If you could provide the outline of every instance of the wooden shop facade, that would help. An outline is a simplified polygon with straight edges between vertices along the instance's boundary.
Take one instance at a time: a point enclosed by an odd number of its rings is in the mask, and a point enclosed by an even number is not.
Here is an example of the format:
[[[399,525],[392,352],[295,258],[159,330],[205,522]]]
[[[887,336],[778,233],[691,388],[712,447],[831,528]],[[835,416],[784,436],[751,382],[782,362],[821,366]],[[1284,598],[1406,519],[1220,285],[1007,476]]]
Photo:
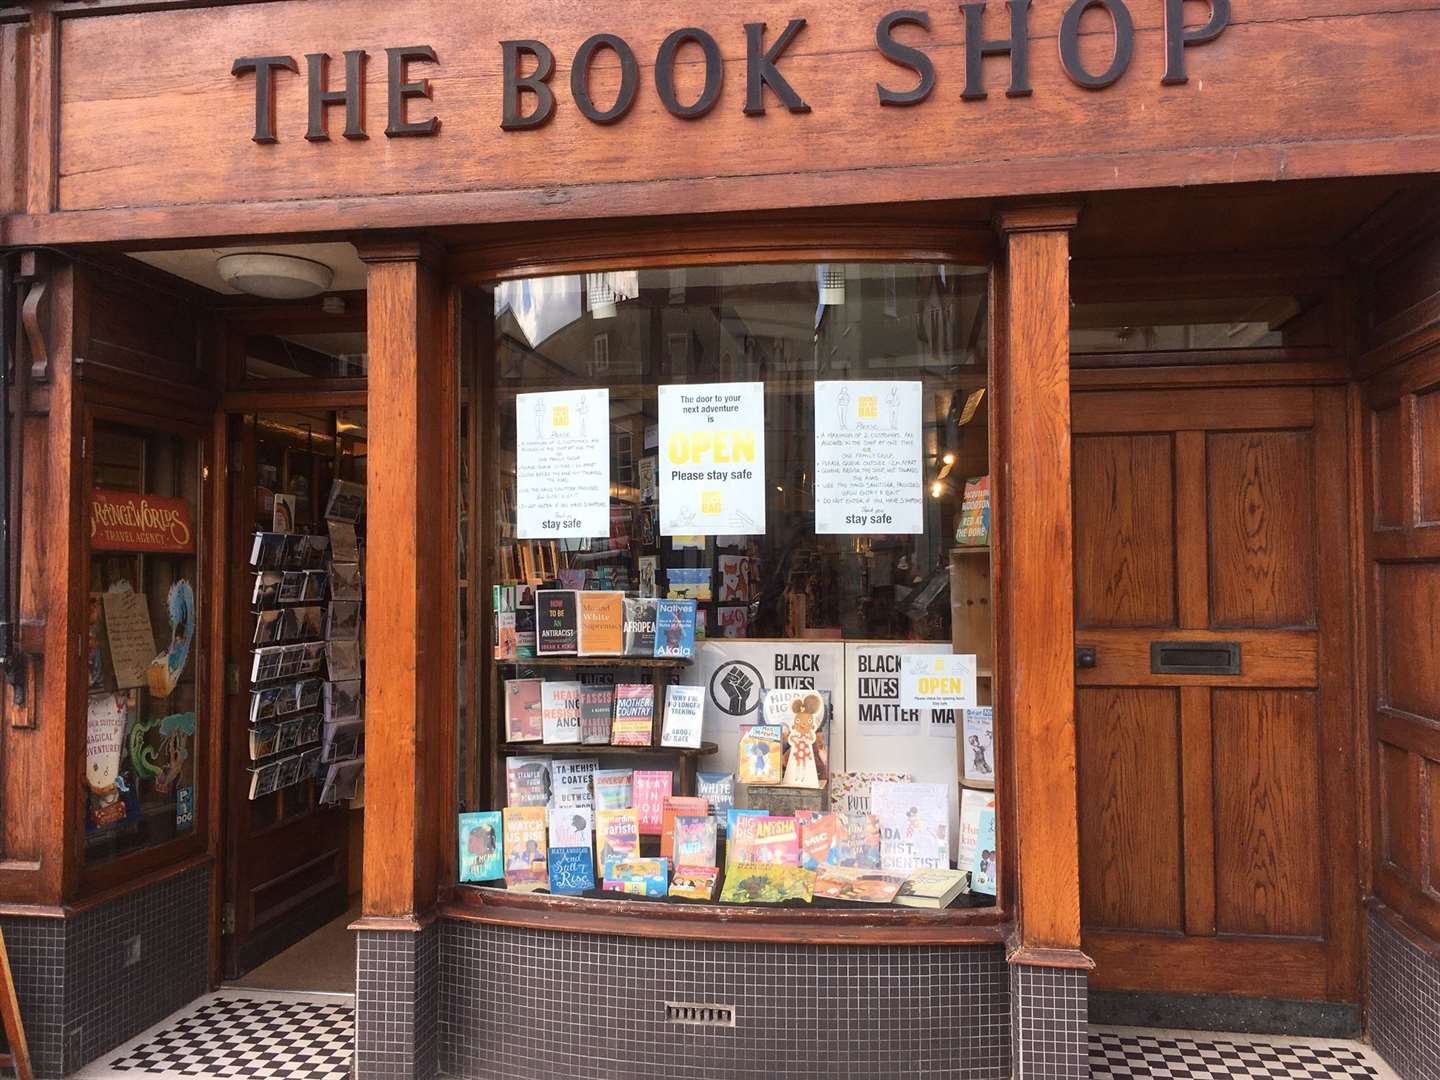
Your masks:
[[[1368,1036],[1406,1080],[1440,1069],[1440,106],[1435,0],[1019,0],[899,9],[866,0],[724,0],[684,14],[649,5],[436,5],[420,0],[38,0],[0,6],[0,529],[0,918],[38,1072],[67,1074],[352,911],[357,1076],[1087,1076],[1085,1021]],[[596,841],[600,773],[666,776],[664,792],[692,798],[728,775],[735,808],[815,822],[841,805],[893,843],[880,804],[937,792],[938,861],[970,886],[947,907],[767,898],[763,890],[688,902],[582,887],[522,888],[468,880],[495,843],[513,886],[544,856],[511,852],[525,763],[542,760],[551,804],[585,757]],[[694,604],[695,641],[663,655],[543,655],[526,652],[525,600],[536,586]],[[521,739],[512,695],[549,718],[551,686],[655,691],[648,745]],[[772,692],[823,691],[824,709],[783,729],[785,784],[743,783]],[[927,663],[965,698],[922,698]],[[689,736],[672,735],[668,705],[697,707]],[[507,840],[460,830],[498,810]]]

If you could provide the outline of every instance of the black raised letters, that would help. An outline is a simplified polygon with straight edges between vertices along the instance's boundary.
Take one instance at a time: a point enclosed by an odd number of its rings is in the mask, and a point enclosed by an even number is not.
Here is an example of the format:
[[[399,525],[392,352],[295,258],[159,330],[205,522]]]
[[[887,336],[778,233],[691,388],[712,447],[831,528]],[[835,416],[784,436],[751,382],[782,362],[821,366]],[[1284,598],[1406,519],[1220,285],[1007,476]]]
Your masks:
[[[657,53],[655,79],[657,92],[665,108],[674,116],[685,119],[693,119],[703,116],[713,109],[718,100],[724,73],[723,59],[718,45],[714,38],[704,30],[691,27],[675,31],[666,37]],[[689,106],[681,105],[676,94],[674,78],[674,67],[678,50],[686,43],[696,43],[703,52],[705,67],[705,82],[700,96]]]
[[[298,73],[298,67],[293,57],[289,56],[238,57],[232,65],[232,76],[238,76],[251,72],[255,73],[255,125],[252,140],[258,143],[276,143],[274,87],[270,72],[274,69],[282,69]]]
[[[1010,38],[988,40],[984,39],[983,16],[986,4],[981,0],[960,4],[965,16],[965,84],[961,97],[966,100],[981,100],[987,97],[983,75],[983,57],[1008,54],[1010,58],[1010,81],[1005,94],[1010,97],[1028,96],[1033,92],[1028,77],[1028,16],[1029,0],[1011,0],[1007,5],[1010,18]]]
[[[769,50],[764,49],[765,22],[745,23],[747,42],[747,95],[743,111],[745,115],[765,115],[764,89],[767,84],[791,113],[808,113],[811,107],[804,102],[778,70],[776,65],[784,51],[807,22],[803,18],[792,19]]]
[[[1194,30],[1186,30],[1184,23],[1184,0],[1165,0],[1166,63],[1162,83],[1166,85],[1182,84],[1188,81],[1185,66],[1184,49],[1191,45],[1206,43],[1215,39],[1228,25],[1231,15],[1231,0],[1210,0],[1210,17],[1205,25]]]
[[[1088,89],[1102,89],[1115,83],[1124,72],[1132,59],[1134,46],[1134,31],[1133,20],[1123,0],[1073,0],[1062,18],[1059,36],[1059,46],[1062,65],[1067,75],[1078,85]],[[1109,67],[1098,75],[1093,75],[1084,68],[1080,55],[1079,33],[1082,16],[1090,7],[1102,7],[1111,18],[1114,34],[1113,56]]]
[[[541,127],[553,117],[556,104],[554,94],[547,82],[554,73],[555,64],[553,52],[540,40],[512,40],[501,42],[503,57],[503,100],[501,129],[506,130],[523,130]],[[528,114],[521,114],[520,102],[522,91],[530,91],[536,98],[535,108]],[[531,74],[523,77],[519,74],[521,59],[525,55],[536,57],[537,67]]]
[[[589,37],[576,52],[571,71],[571,93],[582,115],[596,124],[611,124],[621,119],[634,104],[638,86],[638,66],[633,51],[623,39],[613,34],[601,33]],[[602,47],[608,47],[616,53],[621,65],[621,84],[615,102],[609,110],[600,110],[595,105],[589,91],[589,69],[595,53]]]
[[[436,55],[432,47],[424,45],[386,49],[388,60],[388,121],[385,134],[390,137],[431,135],[439,131],[440,121],[435,115],[423,121],[407,121],[405,101],[415,97],[431,98],[430,80],[406,81],[406,65],[412,61],[436,62]]]
[[[343,103],[346,108],[345,139],[362,140],[368,137],[364,129],[364,62],[367,55],[364,50],[345,51],[345,88],[340,91],[328,91],[328,71],[329,55],[325,53],[306,54],[309,88],[309,120],[306,139],[312,141],[329,141],[327,108]]]
[[[930,27],[929,16],[924,10],[896,10],[883,16],[877,25],[875,33],[876,44],[881,53],[892,62],[915,71],[918,76],[917,86],[907,91],[895,91],[877,83],[876,88],[881,106],[903,106],[917,104],[924,101],[932,91],[935,83],[935,67],[927,54],[917,48],[899,43],[892,36],[894,27],[902,25],[916,25],[927,31]]]

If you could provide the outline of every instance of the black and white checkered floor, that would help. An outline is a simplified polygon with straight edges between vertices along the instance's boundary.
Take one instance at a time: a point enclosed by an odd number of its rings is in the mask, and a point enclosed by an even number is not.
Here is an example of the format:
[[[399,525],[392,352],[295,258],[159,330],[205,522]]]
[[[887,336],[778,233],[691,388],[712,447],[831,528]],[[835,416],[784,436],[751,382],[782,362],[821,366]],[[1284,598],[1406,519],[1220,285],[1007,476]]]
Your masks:
[[[291,993],[230,990],[205,997],[80,1072],[83,1080],[107,1077],[134,1080],[137,1072],[153,1078],[209,1077],[251,1080],[345,1080],[350,1075],[354,1009],[348,996],[317,997]],[[1115,1080],[1154,1078],[1168,1080],[1386,1080],[1394,1075],[1365,1045],[1339,1040],[1298,1040],[1129,1029],[1091,1029],[1089,1044],[1091,1077]]]

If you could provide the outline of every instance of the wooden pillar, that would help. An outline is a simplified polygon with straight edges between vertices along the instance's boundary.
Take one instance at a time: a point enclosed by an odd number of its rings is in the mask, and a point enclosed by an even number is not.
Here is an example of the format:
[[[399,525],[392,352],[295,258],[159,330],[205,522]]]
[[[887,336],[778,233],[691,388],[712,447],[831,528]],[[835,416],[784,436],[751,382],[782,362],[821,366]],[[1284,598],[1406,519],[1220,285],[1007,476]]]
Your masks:
[[[458,389],[452,311],[436,252],[426,242],[410,240],[363,245],[360,254],[367,264],[369,346],[366,573],[366,749],[363,914],[366,919],[420,919],[435,907],[448,820],[454,811],[455,718],[457,699],[457,553]]]
[[[1003,599],[1002,640],[1007,674],[1002,691],[1010,727],[1012,777],[1019,942],[1011,963],[1073,968],[1090,966],[1080,948],[1073,607],[1073,555],[1069,354],[1069,231],[1077,220],[1073,207],[1039,207],[1005,211],[998,222],[1005,241],[1005,270],[1001,305],[1003,350],[999,373],[1000,482],[997,509],[1002,546],[999,574]]]

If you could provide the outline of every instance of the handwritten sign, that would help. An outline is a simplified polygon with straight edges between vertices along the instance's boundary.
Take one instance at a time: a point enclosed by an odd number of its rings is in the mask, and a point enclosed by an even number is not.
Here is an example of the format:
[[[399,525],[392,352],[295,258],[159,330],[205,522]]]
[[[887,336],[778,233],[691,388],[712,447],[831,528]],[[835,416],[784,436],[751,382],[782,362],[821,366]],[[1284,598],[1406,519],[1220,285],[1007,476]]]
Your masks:
[[[663,385],[658,388],[660,441],[659,454],[660,533],[664,536],[744,535],[765,533],[765,462],[764,387],[762,383],[734,383]]]
[[[816,381],[814,398],[815,491],[816,533],[821,534],[917,534],[924,531],[924,496],[921,454],[922,418],[922,384],[918,381]]]
[[[192,551],[194,547],[194,530],[189,504],[181,498],[102,490],[94,490],[91,500],[90,546],[92,550],[175,553]]]
[[[147,685],[147,668],[157,653],[147,599],[143,594],[132,592],[106,592],[102,598],[109,649],[117,687],[124,689]]]
[[[608,389],[593,389],[516,395],[517,492],[517,529],[520,539],[609,537],[610,533],[610,454]]]

